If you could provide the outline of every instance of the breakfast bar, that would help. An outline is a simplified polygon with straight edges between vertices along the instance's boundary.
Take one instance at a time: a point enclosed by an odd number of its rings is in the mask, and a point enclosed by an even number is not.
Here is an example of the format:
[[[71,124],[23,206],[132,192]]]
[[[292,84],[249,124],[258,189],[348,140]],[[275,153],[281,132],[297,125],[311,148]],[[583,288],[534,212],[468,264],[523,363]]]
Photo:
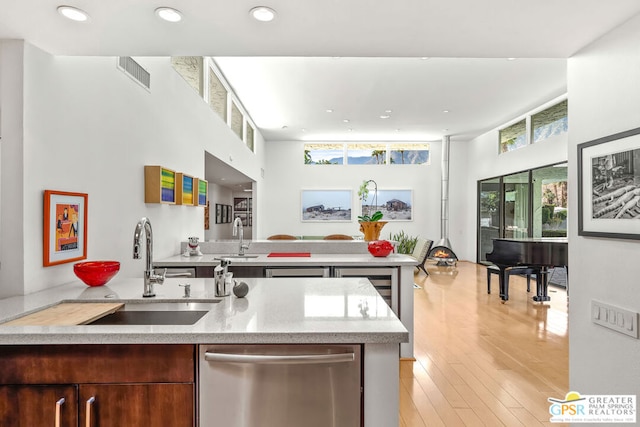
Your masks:
[[[408,331],[366,278],[247,278],[248,294],[242,298],[234,296],[216,297],[213,278],[171,278],[155,288],[157,297],[142,299],[143,279],[115,278],[104,286],[88,287],[77,281],[37,293],[0,300],[0,359],[0,421],[12,420],[8,403],[14,395],[28,396],[35,386],[69,384],[98,401],[110,392],[126,396],[125,390],[162,399],[165,393],[181,397],[185,405],[192,407],[193,416],[209,404],[211,382],[196,373],[205,371],[205,353],[219,345],[241,349],[251,346],[259,348],[274,345],[296,349],[311,346],[327,354],[342,353],[345,346],[355,348],[360,358],[351,363],[360,363],[362,389],[357,388],[363,403],[362,415],[365,427],[384,427],[398,424],[398,344],[408,340]],[[105,302],[123,304],[120,310],[165,312],[203,311],[200,318],[189,324],[141,324],[93,323],[63,326],[56,324],[7,326],[2,324],[60,305]],[[160,405],[166,419],[172,419],[181,408]],[[96,407],[99,414],[109,413],[108,403],[103,399]],[[122,385],[115,391],[109,389],[111,382]],[[77,417],[87,417],[88,405]],[[185,287],[188,283],[191,295],[185,298]],[[28,366],[41,366],[47,369],[32,370]],[[17,405],[25,410],[28,399]],[[170,425],[198,425],[188,422]],[[174,372],[175,363],[183,367]]]

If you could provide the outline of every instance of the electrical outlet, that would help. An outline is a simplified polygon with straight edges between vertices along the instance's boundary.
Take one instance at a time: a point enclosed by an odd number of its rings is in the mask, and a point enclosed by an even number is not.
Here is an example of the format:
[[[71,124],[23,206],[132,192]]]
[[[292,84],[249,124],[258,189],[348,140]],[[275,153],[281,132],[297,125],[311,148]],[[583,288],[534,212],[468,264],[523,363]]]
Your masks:
[[[638,339],[638,313],[604,303],[592,299],[591,310],[591,317],[593,322],[599,325],[630,336],[634,338]]]

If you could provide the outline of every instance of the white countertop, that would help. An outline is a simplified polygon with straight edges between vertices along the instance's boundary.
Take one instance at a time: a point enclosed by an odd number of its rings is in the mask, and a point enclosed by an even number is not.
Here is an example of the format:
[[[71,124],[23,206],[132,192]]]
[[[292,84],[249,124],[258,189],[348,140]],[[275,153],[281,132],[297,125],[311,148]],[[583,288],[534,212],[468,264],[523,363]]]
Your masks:
[[[65,301],[126,302],[154,303],[152,301],[199,302],[205,300],[220,299],[213,309],[193,325],[63,326],[0,326],[0,344],[63,344],[204,343],[252,344],[277,343],[396,343],[408,341],[409,333],[367,279],[299,278],[241,279],[249,283],[250,291],[244,299],[231,296],[215,298],[213,279],[175,278],[166,279],[164,284],[155,286],[156,298],[142,298],[143,278],[120,278],[116,277],[106,285],[99,287],[88,287],[78,280],[58,287],[32,294],[0,300],[0,323]],[[182,298],[183,288],[177,285],[185,283],[191,284],[191,299]],[[214,258],[211,254],[203,258]]]
[[[311,253],[310,257],[270,257],[266,254],[250,254],[253,258],[231,258],[231,265],[236,264],[250,266],[363,266],[381,267],[386,266],[413,266],[417,265],[416,259],[404,254],[391,254],[386,257],[375,257],[369,254],[319,254]],[[177,267],[200,266],[215,266],[221,263],[218,259],[230,254],[204,254],[200,256],[185,256],[179,255],[154,261],[154,267]]]

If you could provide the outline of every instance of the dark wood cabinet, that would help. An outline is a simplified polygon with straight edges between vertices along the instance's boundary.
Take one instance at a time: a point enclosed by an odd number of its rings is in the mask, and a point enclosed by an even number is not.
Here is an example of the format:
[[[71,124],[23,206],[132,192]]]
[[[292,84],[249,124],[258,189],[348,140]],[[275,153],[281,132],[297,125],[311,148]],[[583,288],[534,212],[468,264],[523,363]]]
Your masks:
[[[195,383],[195,345],[55,345],[50,346],[0,346],[0,396],[0,426],[75,426],[108,427],[112,426],[179,427],[195,427]]]
[[[80,384],[79,389],[79,410],[80,418],[87,426],[96,427],[119,426],[133,426],[160,427],[164,426],[181,427],[194,427],[194,384],[171,384],[149,383],[147,384]]]
[[[77,405],[78,393],[78,386],[70,385],[66,386],[60,385],[2,385],[0,389],[0,426],[23,427],[45,426],[66,427],[78,427],[78,409]]]

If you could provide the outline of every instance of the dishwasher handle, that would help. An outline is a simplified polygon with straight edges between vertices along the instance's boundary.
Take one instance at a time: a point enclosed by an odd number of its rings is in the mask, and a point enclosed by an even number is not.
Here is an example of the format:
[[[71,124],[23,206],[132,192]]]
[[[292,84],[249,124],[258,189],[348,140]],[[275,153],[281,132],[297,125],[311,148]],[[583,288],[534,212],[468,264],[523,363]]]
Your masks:
[[[205,360],[210,362],[227,363],[265,364],[274,364],[278,365],[291,364],[320,364],[339,363],[352,362],[356,359],[354,353],[320,354],[284,355],[259,355],[235,354],[223,353],[205,352]]]

